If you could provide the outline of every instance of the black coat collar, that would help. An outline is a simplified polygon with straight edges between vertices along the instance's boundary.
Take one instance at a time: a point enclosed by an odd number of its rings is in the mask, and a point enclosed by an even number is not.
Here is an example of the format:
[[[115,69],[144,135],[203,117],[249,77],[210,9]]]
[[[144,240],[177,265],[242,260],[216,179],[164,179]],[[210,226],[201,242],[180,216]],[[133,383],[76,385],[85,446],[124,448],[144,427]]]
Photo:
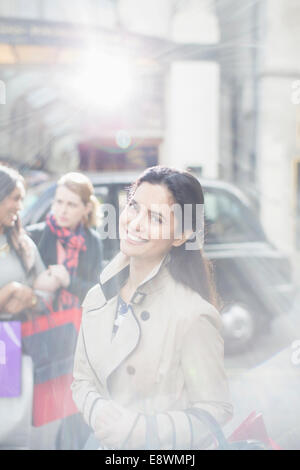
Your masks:
[[[128,279],[129,273],[129,265],[130,259],[120,252],[116,256],[105,268],[101,274],[100,279],[100,285],[103,293],[107,301],[108,301],[117,295]],[[136,304],[141,303],[148,294],[161,289],[168,276],[170,276],[167,266],[170,260],[170,255],[167,255],[163,260],[139,286],[131,299],[131,303]]]

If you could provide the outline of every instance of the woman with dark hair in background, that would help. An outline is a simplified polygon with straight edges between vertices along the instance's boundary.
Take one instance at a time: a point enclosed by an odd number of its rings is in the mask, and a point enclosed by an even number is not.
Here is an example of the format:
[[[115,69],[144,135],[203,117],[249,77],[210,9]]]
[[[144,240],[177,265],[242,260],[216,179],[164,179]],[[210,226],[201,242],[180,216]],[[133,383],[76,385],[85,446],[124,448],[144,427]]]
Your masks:
[[[21,225],[19,214],[22,207],[22,202],[25,194],[24,179],[18,172],[10,168],[0,165],[0,318],[9,317],[19,315],[37,310],[41,307],[37,291],[47,291],[54,292],[59,286],[59,282],[57,278],[46,271],[36,246],[32,240],[26,235]]]
[[[21,225],[19,215],[25,193],[24,179],[18,172],[0,164],[0,321],[11,320],[25,321],[34,319],[38,315],[46,313],[44,299],[57,289],[59,285],[58,279],[46,270],[35,244],[25,233]],[[22,396],[14,398],[0,398],[0,448],[17,448],[21,445],[28,446],[31,434],[33,383],[33,370],[31,360],[23,354],[20,373],[22,386]],[[15,364],[12,354],[7,361],[10,367]],[[9,381],[2,385],[9,388]],[[3,381],[3,370],[0,375]],[[11,371],[13,376],[16,371]]]
[[[157,166],[146,170],[131,188],[127,205],[120,217],[120,252],[105,268],[100,277],[100,283],[91,290],[84,301],[82,320],[75,357],[72,388],[74,401],[94,432],[85,448],[174,449],[188,449],[206,447],[210,444],[208,428],[198,419],[200,410],[208,411],[222,426],[230,419],[232,412],[224,366],[223,340],[220,333],[221,318],[216,306],[216,296],[210,264],[202,256],[201,246],[197,244],[203,230],[199,225],[197,207],[203,208],[204,200],[201,186],[198,180],[187,172]]]

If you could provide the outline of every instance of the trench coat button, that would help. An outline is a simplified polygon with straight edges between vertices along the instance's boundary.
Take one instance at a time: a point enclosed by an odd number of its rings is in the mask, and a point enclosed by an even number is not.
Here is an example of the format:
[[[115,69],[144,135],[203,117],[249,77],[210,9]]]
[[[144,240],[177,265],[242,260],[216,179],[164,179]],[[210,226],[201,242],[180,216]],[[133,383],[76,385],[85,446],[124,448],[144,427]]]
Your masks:
[[[134,367],[129,365],[128,367],[127,365],[127,371],[129,375],[134,375],[135,373],[135,369]]]
[[[143,321],[147,321],[150,317],[150,313],[147,311],[143,311],[141,314],[141,318]]]

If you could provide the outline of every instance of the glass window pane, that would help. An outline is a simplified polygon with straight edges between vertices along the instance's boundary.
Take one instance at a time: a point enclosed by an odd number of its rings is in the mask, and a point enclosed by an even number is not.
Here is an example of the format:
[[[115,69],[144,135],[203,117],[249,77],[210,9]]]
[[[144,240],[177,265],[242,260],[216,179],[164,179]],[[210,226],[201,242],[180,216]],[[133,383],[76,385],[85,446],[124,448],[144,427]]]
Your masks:
[[[235,196],[224,190],[209,190],[205,192],[205,220],[206,224],[205,233],[205,239],[206,243],[231,243],[257,241],[264,240],[264,236],[260,224],[258,217],[245,205]]]

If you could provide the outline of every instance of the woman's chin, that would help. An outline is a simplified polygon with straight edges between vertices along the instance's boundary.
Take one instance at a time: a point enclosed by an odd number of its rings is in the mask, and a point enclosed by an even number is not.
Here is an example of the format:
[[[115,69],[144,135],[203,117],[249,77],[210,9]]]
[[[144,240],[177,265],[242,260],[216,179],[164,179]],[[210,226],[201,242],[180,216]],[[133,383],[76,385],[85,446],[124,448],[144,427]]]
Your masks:
[[[56,221],[58,226],[61,228],[70,229],[70,223],[67,221],[63,221],[59,219],[57,219],[57,221]]]
[[[4,222],[3,225],[5,227],[9,228],[13,228],[16,224],[16,219],[11,219],[10,217],[10,219]]]
[[[120,243],[120,251],[125,255],[130,256],[131,254],[130,246],[129,248],[128,245],[124,240],[121,240]]]
[[[132,244],[126,240],[122,240],[121,238],[120,245],[120,250],[124,255],[129,256],[137,256],[142,255],[141,250],[141,246],[133,244]]]

